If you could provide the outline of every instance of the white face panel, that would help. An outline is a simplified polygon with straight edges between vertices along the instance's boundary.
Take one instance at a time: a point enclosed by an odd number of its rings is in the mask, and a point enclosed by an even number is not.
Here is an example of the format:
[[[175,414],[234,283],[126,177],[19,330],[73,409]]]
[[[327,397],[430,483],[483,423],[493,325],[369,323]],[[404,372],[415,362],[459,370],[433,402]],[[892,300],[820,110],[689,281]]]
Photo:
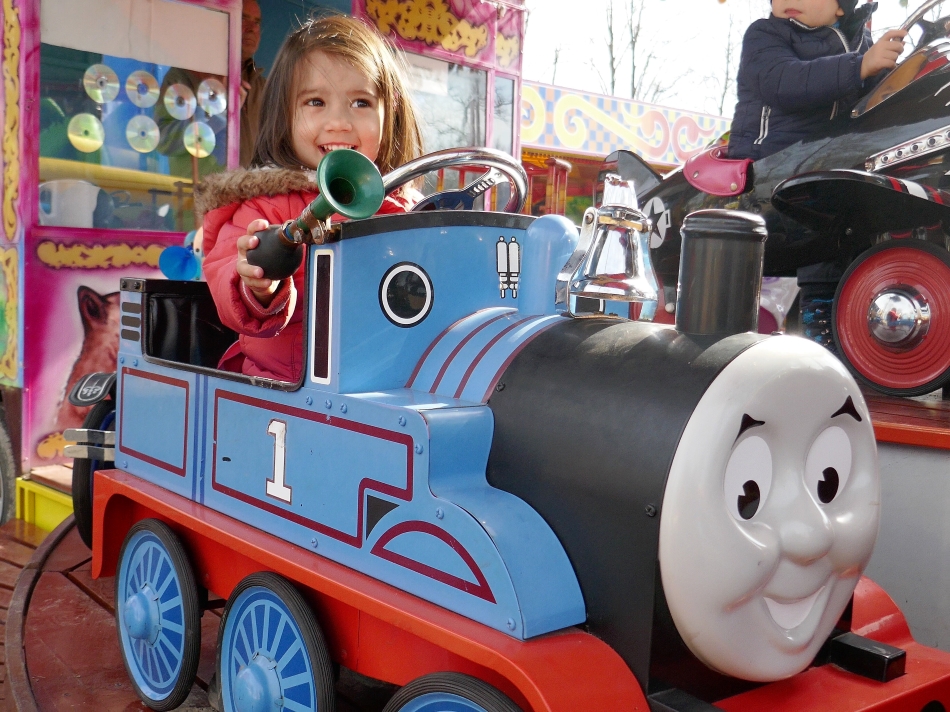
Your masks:
[[[759,682],[789,677],[804,669],[813,659],[847,605],[859,577],[869,559],[878,530],[880,493],[876,446],[867,408],[857,385],[841,363],[825,349],[805,339],[784,336],[764,339],[729,363],[702,398],[687,425],[673,460],[662,507],[659,549],[662,582],[674,623],[690,650],[709,667],[731,676]],[[848,397],[860,421],[849,413]]]

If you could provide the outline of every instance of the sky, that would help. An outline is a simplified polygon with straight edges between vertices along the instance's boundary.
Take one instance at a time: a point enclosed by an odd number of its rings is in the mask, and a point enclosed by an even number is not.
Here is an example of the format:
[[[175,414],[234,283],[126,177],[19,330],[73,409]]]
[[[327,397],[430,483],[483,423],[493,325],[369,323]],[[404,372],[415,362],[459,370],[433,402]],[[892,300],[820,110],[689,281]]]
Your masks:
[[[742,34],[752,21],[769,14],[768,0],[623,0],[612,0],[619,34],[625,25],[627,7],[645,2],[640,43],[647,51],[638,58],[638,65],[646,64],[644,76],[654,103],[695,112],[731,116],[735,103],[734,82],[729,83],[723,96],[728,51],[731,45],[736,65]],[[526,0],[529,13],[524,48],[523,75],[525,79],[617,96],[630,97],[630,52],[626,52],[618,69],[614,93],[609,90],[606,12],[609,0]],[[907,8],[902,7],[899,0],[880,0],[872,24],[875,39],[887,29],[899,26],[924,0],[909,0]],[[943,14],[950,14],[950,4],[948,0]]]

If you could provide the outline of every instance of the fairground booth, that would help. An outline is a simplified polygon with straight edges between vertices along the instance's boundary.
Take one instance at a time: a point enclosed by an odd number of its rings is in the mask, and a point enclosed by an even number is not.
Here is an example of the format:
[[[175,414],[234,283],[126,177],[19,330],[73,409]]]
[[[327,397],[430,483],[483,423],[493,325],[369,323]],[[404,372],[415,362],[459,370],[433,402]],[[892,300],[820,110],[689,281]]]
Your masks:
[[[2,0],[3,84],[0,121],[3,131],[0,254],[0,382],[6,419],[0,431],[0,518],[18,515],[51,530],[71,510],[69,460],[63,457],[63,430],[81,426],[89,408],[74,407],[66,398],[81,373],[115,371],[120,328],[137,325],[142,315],[119,312],[119,277],[159,277],[159,254],[170,245],[182,245],[196,226],[192,187],[206,174],[238,167],[243,24],[241,0]],[[338,12],[364,17],[405,52],[416,100],[426,121],[424,140],[428,151],[460,146],[489,146],[517,155],[517,119],[524,10],[522,0],[325,0],[259,0],[261,41],[253,62],[267,74],[285,34],[313,12]],[[451,171],[430,178],[429,189],[454,187],[466,177]]]

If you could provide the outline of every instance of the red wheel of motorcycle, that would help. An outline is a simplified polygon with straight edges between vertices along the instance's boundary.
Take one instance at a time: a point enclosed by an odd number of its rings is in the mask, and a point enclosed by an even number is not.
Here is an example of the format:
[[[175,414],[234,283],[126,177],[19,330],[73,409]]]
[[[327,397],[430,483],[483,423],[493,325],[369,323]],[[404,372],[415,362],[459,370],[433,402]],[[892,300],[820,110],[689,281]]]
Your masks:
[[[833,307],[832,317],[833,335],[840,354],[857,378],[878,390],[891,395],[911,396],[929,393],[950,380],[950,252],[927,242],[910,239],[884,242],[869,249],[851,264],[839,284]],[[874,299],[885,290],[897,287],[910,287],[918,293],[930,308],[929,329],[917,345],[903,349],[883,344],[872,335],[868,322],[868,311]]]

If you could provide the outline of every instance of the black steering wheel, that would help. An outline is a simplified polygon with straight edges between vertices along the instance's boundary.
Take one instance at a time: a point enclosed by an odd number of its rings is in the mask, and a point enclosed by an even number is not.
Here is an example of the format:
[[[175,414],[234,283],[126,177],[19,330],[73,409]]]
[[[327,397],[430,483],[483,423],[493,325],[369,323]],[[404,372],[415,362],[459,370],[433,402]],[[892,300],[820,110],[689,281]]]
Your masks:
[[[428,154],[407,163],[383,177],[384,189],[387,195],[409,182],[432,171],[449,168],[457,168],[467,166],[486,167],[490,169],[474,181],[460,190],[443,191],[430,196],[415,206],[412,211],[429,210],[452,210],[473,209],[474,199],[500,182],[507,181],[511,187],[509,200],[503,210],[507,212],[520,213],[527,197],[527,176],[521,164],[504,152],[488,148],[467,148],[463,149],[449,149]]]

